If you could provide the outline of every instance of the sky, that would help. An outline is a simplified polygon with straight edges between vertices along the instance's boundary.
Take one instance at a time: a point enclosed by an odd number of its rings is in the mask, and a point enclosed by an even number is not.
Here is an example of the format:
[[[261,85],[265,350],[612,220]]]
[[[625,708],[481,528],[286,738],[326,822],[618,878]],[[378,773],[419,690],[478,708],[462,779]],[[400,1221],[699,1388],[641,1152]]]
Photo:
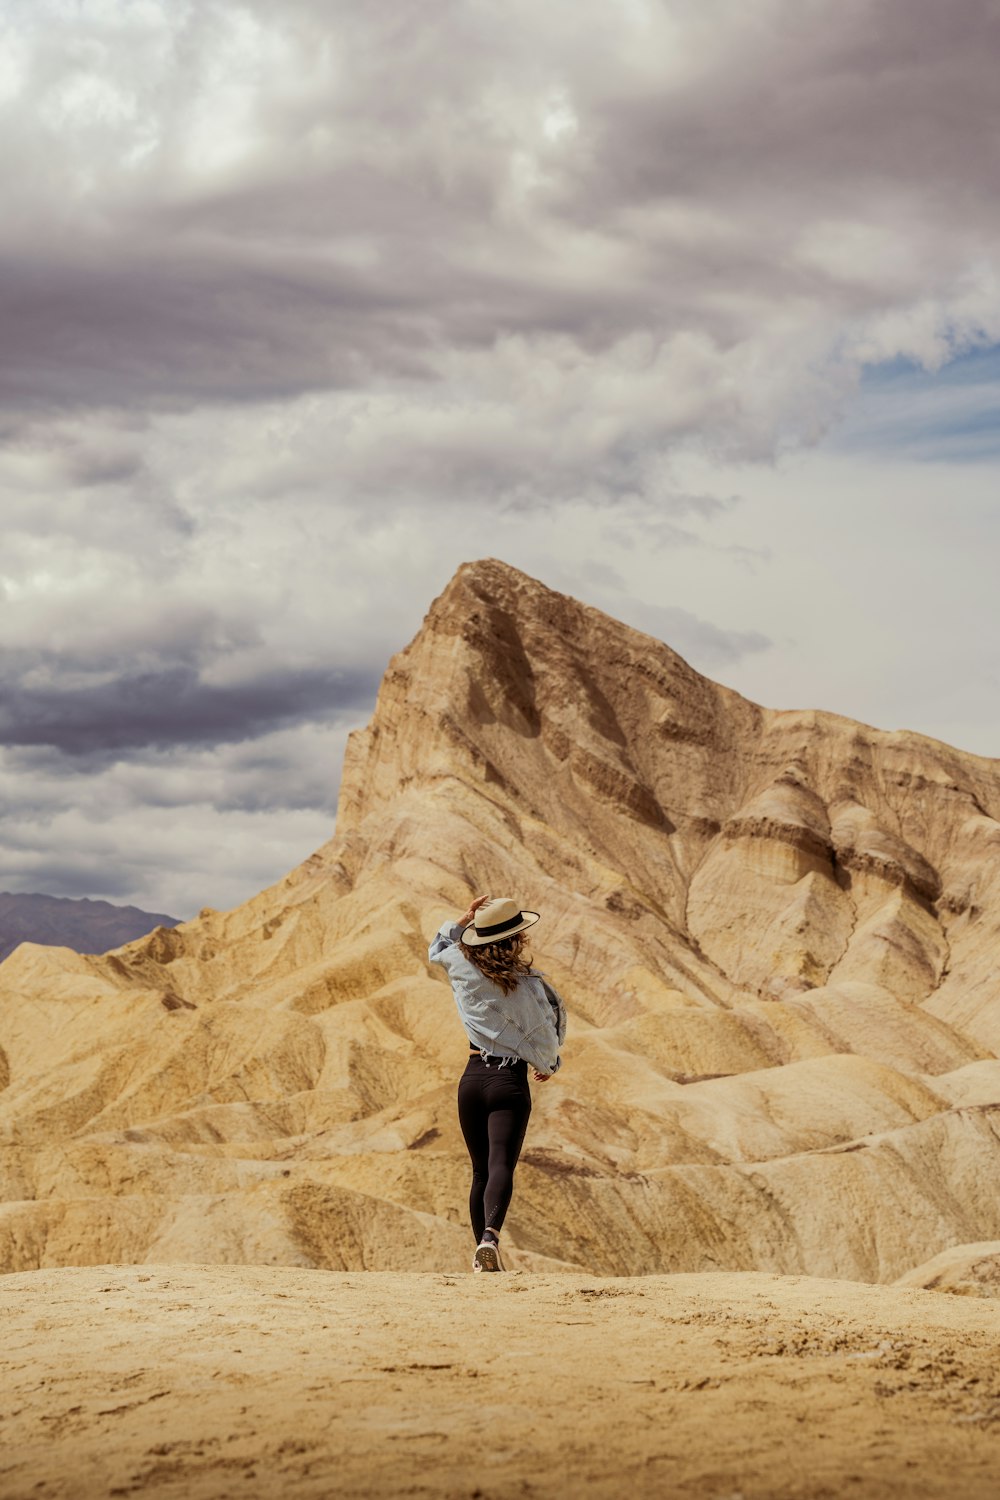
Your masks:
[[[369,718],[382,672],[461,562],[493,555],[666,641],[702,672],[771,707],[819,707],[1000,757],[1000,666],[996,574],[1000,528],[1000,0],[354,0],[0,0],[0,805],[0,889],[111,899],[186,918],[205,905],[228,909],[280,877],[331,836],[345,736]]]

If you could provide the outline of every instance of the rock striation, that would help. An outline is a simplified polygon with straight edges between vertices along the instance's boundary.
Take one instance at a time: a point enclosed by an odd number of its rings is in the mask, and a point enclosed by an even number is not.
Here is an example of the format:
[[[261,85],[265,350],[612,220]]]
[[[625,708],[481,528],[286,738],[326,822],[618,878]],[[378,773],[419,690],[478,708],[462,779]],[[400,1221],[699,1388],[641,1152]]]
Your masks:
[[[1000,765],[908,732],[882,732],[821,711],[769,711],[702,677],[667,647],[497,561],[463,565],[384,677],[372,722],[348,742],[334,837],[282,880],[232,912],[211,911],[95,958],[24,943],[0,968],[0,1266],[8,1270],[117,1261],[271,1262],[339,1269],[464,1268],[468,1259],[466,1160],[453,1104],[466,1047],[446,982],[425,960],[428,936],[476,892],[510,892],[544,916],[533,932],[535,959],[569,1000],[572,1028],[559,1077],[535,1090],[535,1109],[505,1237],[514,1266],[614,1275],[740,1269],[890,1282],[953,1246],[1000,1240],[1000,1000],[995,972],[1000,906]]]

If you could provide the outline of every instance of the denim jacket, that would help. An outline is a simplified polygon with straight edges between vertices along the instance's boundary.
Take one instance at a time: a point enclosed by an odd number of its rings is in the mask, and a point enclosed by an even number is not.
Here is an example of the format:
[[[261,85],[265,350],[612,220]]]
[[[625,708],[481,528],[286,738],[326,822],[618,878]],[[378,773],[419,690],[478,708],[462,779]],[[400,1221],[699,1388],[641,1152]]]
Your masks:
[[[561,1067],[559,1048],[566,1038],[566,1013],[562,999],[537,970],[522,978],[513,992],[505,996],[499,986],[485,976],[460,949],[459,942],[463,928],[461,923],[445,922],[430,944],[428,959],[443,966],[451,982],[454,998],[471,1044],[489,1054],[522,1058],[541,1072],[553,1074]]]

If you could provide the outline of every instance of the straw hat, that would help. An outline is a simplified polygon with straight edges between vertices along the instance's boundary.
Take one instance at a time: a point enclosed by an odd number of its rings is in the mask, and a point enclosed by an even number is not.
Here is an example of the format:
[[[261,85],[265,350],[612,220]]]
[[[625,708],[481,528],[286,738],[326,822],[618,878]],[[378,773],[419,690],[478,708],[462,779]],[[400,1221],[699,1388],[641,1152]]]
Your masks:
[[[512,898],[492,898],[475,911],[473,925],[465,928],[462,934],[462,942],[472,946],[495,942],[514,935],[540,920],[537,912],[523,911]]]

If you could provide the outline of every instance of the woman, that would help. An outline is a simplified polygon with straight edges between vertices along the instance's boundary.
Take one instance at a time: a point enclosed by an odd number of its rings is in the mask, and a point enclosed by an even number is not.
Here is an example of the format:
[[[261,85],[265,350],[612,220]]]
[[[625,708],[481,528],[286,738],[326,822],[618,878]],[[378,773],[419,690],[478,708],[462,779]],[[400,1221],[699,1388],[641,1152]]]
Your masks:
[[[429,946],[429,959],[445,967],[470,1044],[469,1060],[458,1089],[459,1120],[473,1165],[470,1212],[476,1243],[473,1271],[503,1271],[499,1250],[500,1233],[512,1193],[513,1175],[524,1138],[531,1107],[528,1064],[536,1081],[545,1082],[560,1068],[559,1048],[565,1039],[566,1017],[562,1000],[527,959],[523,932],[540,918],[537,913],[524,911],[510,898],[478,897],[459,922],[444,924]]]

